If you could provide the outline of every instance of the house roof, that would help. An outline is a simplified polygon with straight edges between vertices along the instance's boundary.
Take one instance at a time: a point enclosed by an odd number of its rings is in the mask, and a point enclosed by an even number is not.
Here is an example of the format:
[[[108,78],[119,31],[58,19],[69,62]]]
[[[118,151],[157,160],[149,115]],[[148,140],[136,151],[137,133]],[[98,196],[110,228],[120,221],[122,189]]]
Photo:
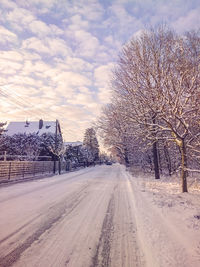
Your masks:
[[[22,122],[10,122],[5,131],[5,134],[11,136],[15,134],[31,134],[35,133],[36,134],[41,135],[45,133],[51,133],[55,134],[56,130],[56,121],[45,121],[42,120],[38,121],[34,121],[26,122],[28,121]],[[42,122],[39,126],[40,121],[42,121]],[[57,128],[60,129],[60,127]]]

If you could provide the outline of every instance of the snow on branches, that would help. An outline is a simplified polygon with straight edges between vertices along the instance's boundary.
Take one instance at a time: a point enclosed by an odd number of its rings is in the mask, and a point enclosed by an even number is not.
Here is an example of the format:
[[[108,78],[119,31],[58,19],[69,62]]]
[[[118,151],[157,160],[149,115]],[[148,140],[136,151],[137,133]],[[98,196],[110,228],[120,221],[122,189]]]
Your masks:
[[[128,150],[131,146],[137,145],[137,151],[141,150],[144,146],[148,148],[151,143],[155,174],[159,179],[160,164],[159,153],[164,155],[166,159],[168,168],[172,159],[172,154],[169,150],[173,147],[172,143],[176,143],[176,154],[180,153],[182,176],[182,191],[187,193],[187,173],[188,163],[191,167],[200,168],[199,156],[200,152],[200,76],[199,68],[200,64],[200,38],[199,33],[189,32],[183,36],[179,36],[171,30],[161,25],[159,28],[144,32],[140,37],[131,39],[123,48],[116,66],[113,71],[112,86],[112,104],[104,109],[102,118],[100,118],[100,127],[104,133],[105,139],[105,143],[118,148],[120,144]],[[132,135],[132,141],[126,139]],[[160,153],[161,147],[164,152]]]

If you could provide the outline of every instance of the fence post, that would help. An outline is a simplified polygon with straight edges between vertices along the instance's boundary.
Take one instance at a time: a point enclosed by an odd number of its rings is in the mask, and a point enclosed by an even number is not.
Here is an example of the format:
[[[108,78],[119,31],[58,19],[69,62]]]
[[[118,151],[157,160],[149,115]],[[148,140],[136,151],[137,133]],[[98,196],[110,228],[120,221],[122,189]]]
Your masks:
[[[36,162],[34,162],[33,169],[33,175],[35,178],[35,168]]]
[[[11,162],[9,162],[9,169],[8,176],[8,180],[10,180],[11,176]]]
[[[45,162],[43,160],[43,170],[42,174],[44,174],[45,170]]]
[[[23,179],[25,175],[25,163],[23,162],[22,168],[23,174]]]

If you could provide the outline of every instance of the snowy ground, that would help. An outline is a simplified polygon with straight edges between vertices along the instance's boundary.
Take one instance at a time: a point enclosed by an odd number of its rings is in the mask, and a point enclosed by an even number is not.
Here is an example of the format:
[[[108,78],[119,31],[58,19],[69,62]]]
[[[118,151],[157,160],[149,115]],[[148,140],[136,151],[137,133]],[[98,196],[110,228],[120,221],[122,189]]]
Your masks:
[[[167,178],[162,178],[158,180],[148,176],[142,177],[133,171],[131,176],[128,174],[134,198],[136,224],[138,227],[138,232],[140,239],[140,243],[146,258],[146,265],[152,267],[160,266],[163,267],[167,266],[182,267],[199,267],[200,265],[200,183],[200,179],[196,178],[188,179],[189,189],[189,193],[180,193],[181,187],[179,177]]]
[[[83,169],[76,172],[30,182],[22,183],[0,188],[0,267],[17,266],[21,267],[26,266],[30,267],[35,266],[40,267],[71,266],[75,267],[122,266],[143,266],[143,257],[139,249],[137,239],[137,230],[136,226],[132,198],[132,194],[129,190],[128,181],[125,170],[119,164],[114,166],[100,166]]]
[[[150,177],[131,175],[122,165],[116,164],[112,166],[100,166],[88,168],[58,176],[12,185],[0,188],[0,267],[16,266],[21,267],[27,266],[48,267],[62,266],[79,267],[133,267],[137,266],[164,267],[195,267],[200,266],[200,192],[197,183],[192,183],[188,194],[181,194],[177,179],[157,181]]]

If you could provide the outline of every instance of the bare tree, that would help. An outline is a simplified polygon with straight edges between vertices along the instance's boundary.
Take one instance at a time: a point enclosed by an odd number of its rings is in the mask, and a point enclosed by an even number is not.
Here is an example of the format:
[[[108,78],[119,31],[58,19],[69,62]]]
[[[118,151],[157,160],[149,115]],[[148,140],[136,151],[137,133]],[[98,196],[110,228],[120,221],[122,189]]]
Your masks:
[[[181,155],[181,164],[182,192],[187,192],[188,150],[193,151],[193,155],[199,154],[199,139],[200,98],[200,89],[199,85],[200,77],[199,71],[200,61],[200,42],[198,33],[188,33],[183,37],[176,35],[173,31],[161,26],[160,28],[144,32],[139,38],[133,39],[125,45],[119,58],[119,62],[113,72],[112,86],[113,90],[113,99],[118,99],[122,106],[124,106],[123,115],[131,125],[136,126],[137,133],[140,137],[153,145],[154,164],[155,173],[159,179],[158,152],[158,141],[163,140],[175,142]]]
[[[92,128],[87,128],[84,135],[83,146],[87,151],[88,155],[88,160],[89,158],[90,163],[94,163],[99,160],[99,146],[98,141],[97,139],[95,130]]]

